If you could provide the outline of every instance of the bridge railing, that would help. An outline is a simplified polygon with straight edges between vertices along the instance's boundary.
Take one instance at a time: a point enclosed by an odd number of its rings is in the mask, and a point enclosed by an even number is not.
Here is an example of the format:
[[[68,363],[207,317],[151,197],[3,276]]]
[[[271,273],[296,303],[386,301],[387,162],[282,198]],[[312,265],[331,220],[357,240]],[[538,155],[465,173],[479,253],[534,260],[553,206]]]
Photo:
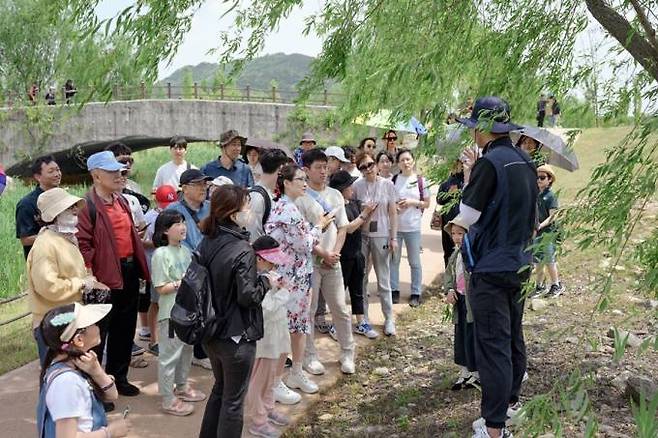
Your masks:
[[[244,87],[221,85],[213,87],[204,84],[194,83],[188,86],[176,85],[169,83],[151,85],[143,83],[135,85],[113,85],[110,101],[140,100],[149,99],[187,99],[279,103],[296,103],[299,98],[299,93],[274,86],[267,89],[261,89],[253,88],[248,85]],[[54,94],[51,104],[77,103],[83,96],[89,101],[104,101],[93,89],[81,87],[76,89],[73,95],[63,88]],[[27,92],[22,95],[11,93],[7,96],[0,96],[0,106],[7,106],[31,104],[36,105],[42,105],[50,103],[46,98],[47,91],[42,90],[32,99]],[[305,101],[307,104],[333,106],[341,103],[346,95],[325,89],[310,95]]]

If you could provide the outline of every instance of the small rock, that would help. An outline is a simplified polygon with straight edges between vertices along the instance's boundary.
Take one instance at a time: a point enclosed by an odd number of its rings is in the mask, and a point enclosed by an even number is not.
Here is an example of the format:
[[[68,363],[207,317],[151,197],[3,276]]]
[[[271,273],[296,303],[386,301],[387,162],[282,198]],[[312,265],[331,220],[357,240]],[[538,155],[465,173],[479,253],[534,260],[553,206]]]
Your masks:
[[[655,397],[658,392],[658,385],[650,379],[642,376],[630,376],[627,381],[625,393],[627,397],[631,397],[637,404],[643,396],[648,403]]]
[[[329,420],[333,419],[334,416],[333,415],[329,413],[326,413],[322,415],[317,418],[321,421],[329,421]]]
[[[623,311],[622,311],[618,309],[615,309],[611,311],[612,314],[621,316],[624,315]]]
[[[546,300],[538,298],[537,298],[530,300],[530,309],[534,311],[538,311],[547,307],[548,306],[548,302]]]
[[[565,342],[571,344],[577,344],[579,340],[578,337],[575,336],[565,337]]]
[[[658,300],[648,300],[646,303],[647,307],[654,309],[658,308]]]
[[[378,376],[385,377],[391,374],[388,368],[384,367],[377,367],[372,373]]]
[[[635,348],[639,347],[643,342],[641,338],[634,334],[622,329],[618,329],[619,336],[622,340],[628,336],[626,344],[630,347]],[[614,339],[615,335],[615,331],[614,328],[610,327],[607,332],[607,336]]]

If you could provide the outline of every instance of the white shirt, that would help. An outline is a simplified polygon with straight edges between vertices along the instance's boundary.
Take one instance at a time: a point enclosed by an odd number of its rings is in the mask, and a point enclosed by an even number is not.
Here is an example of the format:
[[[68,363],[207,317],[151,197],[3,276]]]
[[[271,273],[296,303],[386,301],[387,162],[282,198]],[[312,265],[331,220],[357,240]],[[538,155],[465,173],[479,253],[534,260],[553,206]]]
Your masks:
[[[415,173],[408,177],[398,174],[395,184],[395,188],[398,194],[399,200],[407,199],[420,200],[419,178]],[[421,227],[422,210],[418,207],[406,207],[408,208],[398,210],[398,231],[405,232],[419,231]],[[423,178],[423,200],[430,200],[430,195],[426,181]]]
[[[91,432],[93,425],[91,392],[87,381],[75,372],[65,372],[55,377],[51,383],[46,396],[46,405],[53,421],[70,418],[77,418],[77,430],[80,432]]]
[[[139,229],[143,228],[146,223],[145,217],[140,203],[138,199],[134,196],[129,194],[122,193],[122,195],[128,202],[131,210],[131,214],[133,219],[134,225]]]
[[[263,222],[262,220],[265,213],[265,201],[260,193],[255,191],[250,191],[250,209],[249,222],[246,228],[250,233],[250,242],[252,243],[259,237],[265,234],[263,230]],[[257,184],[265,189],[270,198],[271,208],[274,206],[273,193],[266,187],[260,184]]]
[[[363,234],[370,237],[392,237],[390,234],[389,206],[398,202],[398,195],[391,181],[381,177],[377,177],[376,181],[372,183],[368,182],[365,178],[358,180],[352,185],[354,192],[354,198],[366,203],[373,202],[377,202],[377,207],[372,214],[369,220],[363,225],[362,230]],[[376,227],[371,225],[372,221],[376,223]]]
[[[197,167],[189,164],[184,160],[181,165],[177,165],[172,161],[170,161],[159,168],[156,173],[153,184],[153,188],[154,190],[163,185],[170,185],[178,189],[179,185],[180,177],[185,170],[192,169],[197,169]]]
[[[335,219],[322,234],[319,246],[326,251],[333,251],[337,240],[338,229],[347,226],[349,222],[346,215],[344,198],[340,192],[330,187],[325,187],[325,189],[317,192],[322,199],[336,211]],[[316,224],[320,218],[325,213],[323,207],[308,193],[303,196],[296,199],[295,204],[306,219],[312,224]]]

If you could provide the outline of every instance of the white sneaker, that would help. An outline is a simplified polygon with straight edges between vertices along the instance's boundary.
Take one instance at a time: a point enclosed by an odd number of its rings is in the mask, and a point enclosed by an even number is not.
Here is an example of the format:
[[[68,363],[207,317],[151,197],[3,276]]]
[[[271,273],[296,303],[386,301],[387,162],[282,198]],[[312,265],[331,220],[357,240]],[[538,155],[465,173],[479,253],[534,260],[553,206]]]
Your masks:
[[[523,376],[522,381],[522,383],[526,382],[529,378],[529,376],[527,372],[528,371],[526,371]]]
[[[190,364],[201,367],[208,370],[212,370],[212,367],[209,358],[201,359],[193,358]]]
[[[491,438],[487,430],[484,418],[481,418],[473,422],[473,427],[474,431],[473,438]],[[500,438],[513,438],[512,433],[506,428],[502,428]],[[477,427],[475,426],[477,422]]]
[[[521,411],[522,406],[520,402],[518,402],[513,405],[508,407],[506,414],[506,420],[505,422],[506,426],[517,425],[521,423],[524,417]],[[481,417],[472,423],[473,430],[475,431],[485,425],[485,419]]]
[[[396,328],[395,323],[392,319],[388,319],[385,321],[384,328],[384,334],[387,336],[395,336],[396,334]]]
[[[325,368],[322,363],[318,360],[314,358],[309,358],[304,360],[303,365],[303,369],[309,373],[313,375],[321,375],[325,373]]]
[[[347,374],[354,374],[355,372],[355,366],[354,362],[351,358],[345,357],[340,360],[341,367],[340,368],[342,373]]]
[[[301,395],[293,391],[289,388],[280,380],[279,380],[278,384],[274,387],[273,392],[275,401],[285,405],[293,405],[299,403],[301,400]]]
[[[378,333],[373,329],[372,328],[366,320],[365,320],[360,323],[357,324],[354,328],[354,332],[358,334],[362,335],[368,338],[369,339],[374,339],[378,337]]]
[[[309,394],[315,393],[319,391],[318,385],[311,381],[306,375],[304,371],[298,373],[292,370],[289,374],[287,379],[286,384],[289,388],[295,389],[299,389],[303,392]]]

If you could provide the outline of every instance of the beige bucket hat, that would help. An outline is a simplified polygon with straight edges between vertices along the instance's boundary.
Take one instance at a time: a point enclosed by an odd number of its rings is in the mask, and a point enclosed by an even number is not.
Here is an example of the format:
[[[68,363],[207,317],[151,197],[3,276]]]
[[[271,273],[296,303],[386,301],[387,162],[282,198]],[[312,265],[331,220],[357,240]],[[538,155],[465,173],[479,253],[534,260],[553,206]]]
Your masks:
[[[85,200],[79,197],[70,194],[63,188],[56,187],[48,190],[39,195],[37,202],[37,206],[41,214],[41,218],[44,222],[49,223],[53,221],[57,216],[69,208],[76,204],[81,208],[85,205]]]

